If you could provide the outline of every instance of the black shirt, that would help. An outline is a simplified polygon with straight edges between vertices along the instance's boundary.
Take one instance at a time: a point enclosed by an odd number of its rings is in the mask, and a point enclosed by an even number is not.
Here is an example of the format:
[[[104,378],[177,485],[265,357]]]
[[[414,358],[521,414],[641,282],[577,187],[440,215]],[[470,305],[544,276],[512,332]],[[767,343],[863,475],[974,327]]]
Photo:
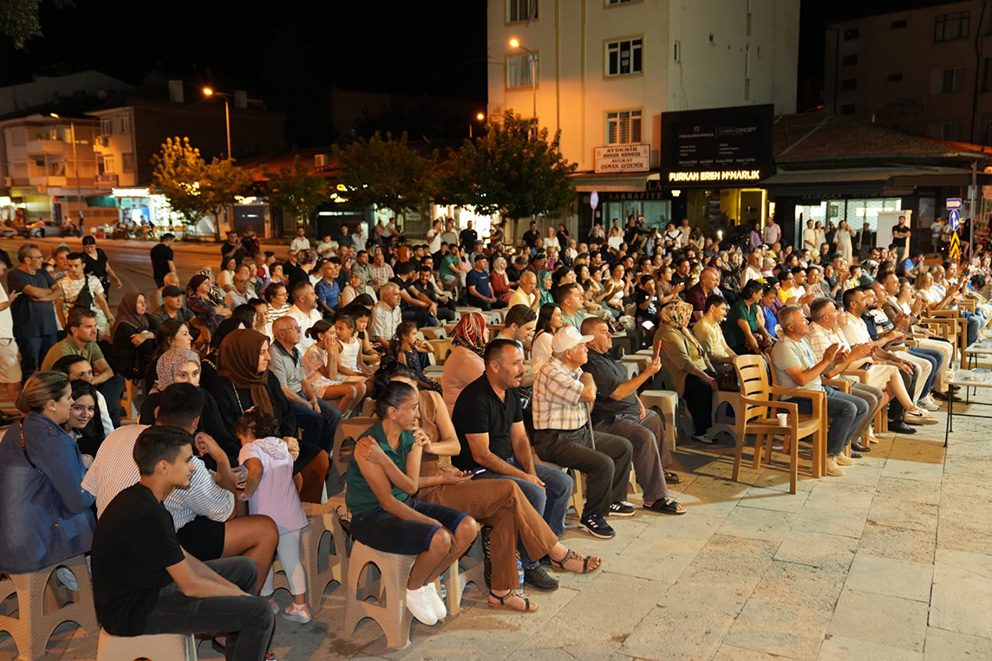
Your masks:
[[[297,283],[305,281],[309,283],[309,275],[297,264],[294,265],[287,261],[283,265],[283,271],[289,282],[288,291],[291,298],[293,289]]]
[[[104,280],[107,276],[107,265],[109,261],[108,257],[102,249],[96,248],[97,257],[93,258],[84,252],[83,254],[84,270],[86,274],[94,275],[99,279]]]
[[[524,233],[522,238],[528,247],[533,249],[536,244],[536,241],[540,236],[538,232],[534,230],[529,230]]]
[[[96,614],[101,625],[108,633],[118,636],[135,636],[143,634],[146,618],[157,602],[159,591],[173,580],[166,569],[183,561],[184,555],[176,535],[172,517],[147,486],[138,483],[120,492],[106,508],[97,523],[92,546],[92,576]]]
[[[222,259],[221,270],[224,270],[224,262],[231,258],[235,259],[236,267],[241,265],[244,257],[244,251],[241,247],[226,241],[221,247]]]
[[[492,453],[503,460],[509,460],[513,455],[510,433],[512,424],[523,420],[520,396],[516,389],[505,390],[503,402],[494,392],[486,375],[484,374],[463,389],[454,406],[452,418],[461,447],[460,454],[452,458],[452,464],[461,470],[476,470],[481,468],[473,457],[466,435],[489,433],[489,448]]]
[[[174,253],[170,246],[160,243],[151,248],[150,255],[153,271],[153,277],[156,283],[159,287],[163,287],[163,277],[170,272],[168,261],[174,260]]]
[[[582,366],[582,370],[592,375],[597,388],[595,404],[592,410],[592,417],[594,424],[601,421],[611,422],[614,417],[621,413],[632,413],[639,416],[640,408],[635,396],[632,394],[620,400],[613,400],[610,396],[620,385],[628,380],[627,372],[620,362],[608,356],[589,349],[587,363]]]
[[[473,229],[465,229],[460,232],[459,237],[460,242],[465,251],[469,252],[473,250],[476,241],[478,237],[477,232]]]

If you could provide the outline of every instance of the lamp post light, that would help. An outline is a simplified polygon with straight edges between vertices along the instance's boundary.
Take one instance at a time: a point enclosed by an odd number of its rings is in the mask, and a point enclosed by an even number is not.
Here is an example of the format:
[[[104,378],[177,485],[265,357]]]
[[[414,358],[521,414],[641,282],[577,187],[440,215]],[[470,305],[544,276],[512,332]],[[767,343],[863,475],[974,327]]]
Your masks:
[[[476,120],[481,123],[485,121],[485,114],[482,112],[478,112],[475,117]],[[473,125],[470,121],[469,128],[469,139],[473,138]]]
[[[529,55],[531,70],[531,82],[533,102],[532,115],[536,123],[537,120],[536,103],[536,95],[537,85],[536,70],[537,60],[535,52],[523,46],[517,38],[511,38],[509,42],[509,46],[514,49],[518,49],[523,51]]]
[[[219,96],[223,98],[225,105],[226,141],[227,143],[227,159],[231,161],[231,139],[230,124],[229,101],[230,95],[218,92],[210,87],[204,87],[202,90],[204,95],[208,97]]]

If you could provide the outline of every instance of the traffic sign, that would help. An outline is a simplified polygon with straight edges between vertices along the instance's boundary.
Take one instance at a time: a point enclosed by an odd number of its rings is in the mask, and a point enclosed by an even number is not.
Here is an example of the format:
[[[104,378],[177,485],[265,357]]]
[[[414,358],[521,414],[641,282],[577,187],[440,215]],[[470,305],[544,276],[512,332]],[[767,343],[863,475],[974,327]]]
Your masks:
[[[963,200],[960,198],[946,198],[946,210],[953,210],[960,209],[963,204]]]
[[[960,216],[959,211],[955,210],[950,211],[949,218],[949,222],[950,226],[953,231],[957,231],[960,225]]]
[[[599,201],[599,196],[597,191],[592,191],[590,198],[590,205],[593,210],[597,208]]]

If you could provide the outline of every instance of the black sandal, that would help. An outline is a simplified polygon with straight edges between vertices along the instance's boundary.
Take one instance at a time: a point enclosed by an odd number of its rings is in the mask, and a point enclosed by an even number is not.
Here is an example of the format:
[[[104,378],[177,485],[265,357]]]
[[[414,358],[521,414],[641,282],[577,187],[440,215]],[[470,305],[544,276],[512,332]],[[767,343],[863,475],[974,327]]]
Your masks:
[[[489,590],[489,595],[499,601],[499,604],[495,604],[487,601],[490,608],[497,609],[507,608],[507,609],[523,613],[534,613],[538,611],[535,609],[531,609],[531,603],[529,599],[525,597],[515,594],[512,590],[504,596],[499,596],[490,591]],[[515,608],[506,604],[506,600],[514,596],[518,596],[523,599],[525,606],[523,610]]]
[[[680,504],[676,501],[670,498],[666,499],[660,499],[649,505],[645,504],[644,509],[654,512],[675,515],[683,515],[687,513],[686,509],[680,509]]]
[[[592,559],[592,556],[580,556],[574,551],[569,549],[564,557],[559,562],[549,556],[549,560],[553,568],[558,571],[571,571],[565,568],[564,563],[570,560],[579,559],[583,560],[583,568],[581,572],[574,572],[581,575],[592,573],[596,569],[590,570],[589,568],[589,564]]]
[[[677,484],[681,483],[681,479],[679,475],[673,472],[668,471],[664,471],[665,478],[667,484]]]

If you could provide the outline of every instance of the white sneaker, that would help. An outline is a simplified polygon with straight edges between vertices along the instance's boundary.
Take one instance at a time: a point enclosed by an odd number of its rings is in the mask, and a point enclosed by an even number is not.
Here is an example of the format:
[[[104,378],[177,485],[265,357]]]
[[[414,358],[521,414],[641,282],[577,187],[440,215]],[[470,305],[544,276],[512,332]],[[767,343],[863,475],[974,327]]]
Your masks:
[[[57,580],[68,589],[73,592],[79,592],[79,587],[78,582],[75,576],[71,570],[65,567],[57,567],[56,572]]]
[[[425,592],[429,598],[439,622],[445,619],[447,615],[446,607],[443,600],[437,591],[435,583],[431,582],[420,589]]]
[[[929,395],[918,402],[918,406],[928,411],[937,411],[941,408]]]
[[[421,588],[416,590],[406,589],[406,606],[417,620],[428,626],[432,626],[438,623],[438,619],[434,609],[431,597]]]

